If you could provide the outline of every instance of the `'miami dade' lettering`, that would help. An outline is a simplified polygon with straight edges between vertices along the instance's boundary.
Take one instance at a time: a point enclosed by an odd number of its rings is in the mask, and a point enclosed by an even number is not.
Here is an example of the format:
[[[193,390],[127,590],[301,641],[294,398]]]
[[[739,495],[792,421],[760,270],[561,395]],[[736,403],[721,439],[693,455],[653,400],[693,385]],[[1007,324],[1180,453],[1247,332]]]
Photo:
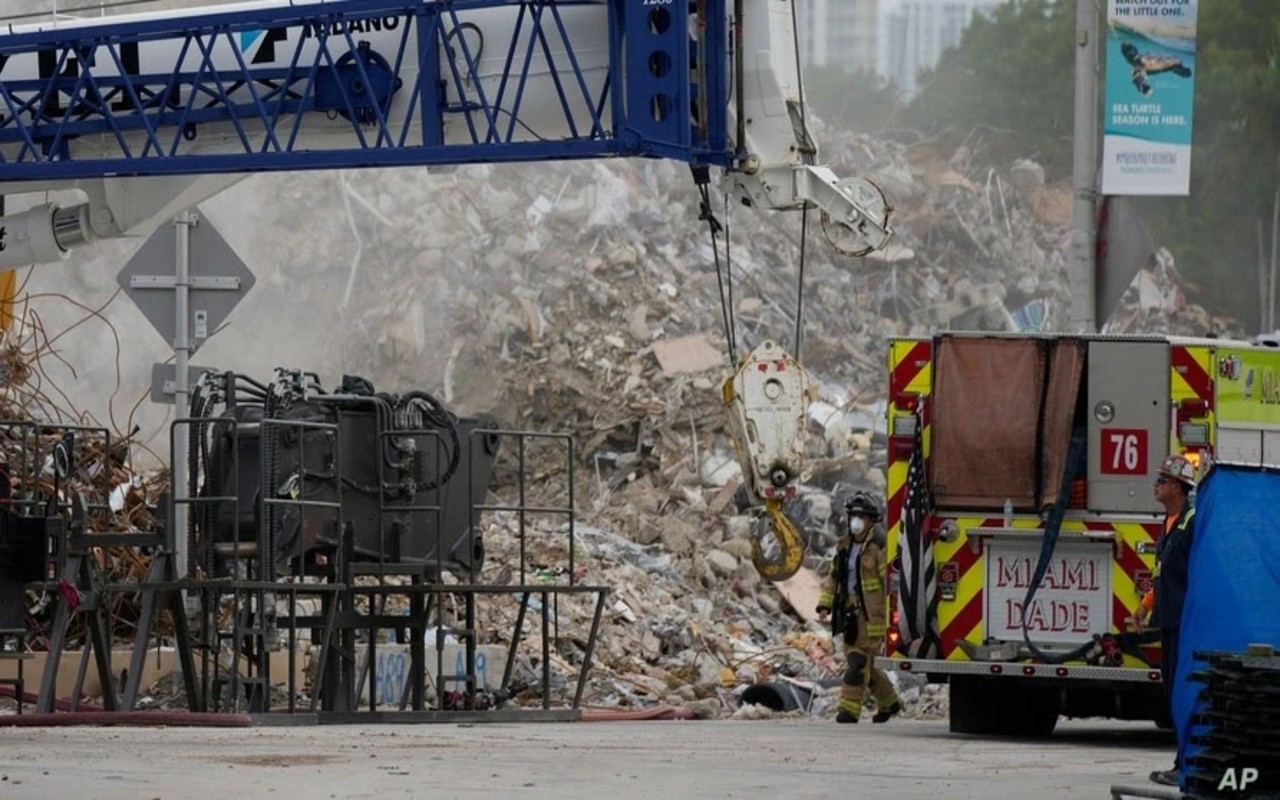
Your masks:
[[[1076,560],[1060,559],[1050,563],[1039,586],[1042,589],[1070,591],[1095,591],[1101,588],[1096,561],[1082,559]],[[1029,588],[1035,565],[1032,557],[1012,558],[998,557],[996,587]]]
[[[1087,598],[1080,599],[1037,596],[1029,609],[1024,609],[1022,598],[1005,598],[1003,610],[1008,628],[1021,629],[1024,623],[1031,633],[1081,635],[1090,633],[1090,607]],[[1038,588],[1047,592],[1095,592],[1103,589],[1098,570],[1098,562],[1087,559],[1058,559],[1050,562]],[[1036,561],[1030,557],[1012,557],[996,556],[996,587],[1016,590],[1029,588]]]

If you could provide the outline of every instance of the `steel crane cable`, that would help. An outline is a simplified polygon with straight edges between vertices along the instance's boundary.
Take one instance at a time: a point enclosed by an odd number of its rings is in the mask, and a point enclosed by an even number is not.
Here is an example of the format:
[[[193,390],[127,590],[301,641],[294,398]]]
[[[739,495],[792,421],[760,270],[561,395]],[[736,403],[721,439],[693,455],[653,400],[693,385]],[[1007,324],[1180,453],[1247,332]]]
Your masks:
[[[795,338],[793,352],[793,356],[798,363],[801,358],[802,331],[804,288],[808,216],[809,209],[807,202],[802,212],[800,250],[798,272],[795,329]]]
[[[707,221],[710,234],[713,258],[717,280],[723,326],[725,331],[727,351],[731,370],[736,366],[737,346],[735,332],[736,327],[732,299],[732,275],[727,262],[728,249],[726,244],[726,265],[722,268],[719,249],[718,236],[724,229],[712,211],[709,187],[709,168],[702,166],[696,166],[692,168],[694,180],[700,196],[700,206],[699,221]]]
[[[793,27],[793,52],[795,56],[795,60],[801,129],[801,134],[803,138],[799,151],[803,161],[807,165],[813,165],[816,160],[816,151],[807,121],[807,108],[800,56],[799,38],[795,0],[791,1],[791,12]]]
[[[795,0],[790,0],[792,22],[793,44],[799,101],[802,142],[799,152],[804,163],[811,166],[816,160],[816,151],[809,129],[807,117],[807,107],[800,56],[799,30]],[[799,257],[797,291],[794,351],[793,355],[797,362],[801,360],[804,285],[806,258],[808,217],[811,205],[806,201],[803,205],[801,225],[801,236]]]
[[[733,284],[731,250],[731,213],[730,196],[726,191],[723,195],[724,206],[723,210],[724,218],[723,228],[724,232],[725,274],[725,280],[727,292],[727,314],[732,333],[730,357],[731,366],[736,366],[738,357],[737,340],[736,305],[734,297]]]

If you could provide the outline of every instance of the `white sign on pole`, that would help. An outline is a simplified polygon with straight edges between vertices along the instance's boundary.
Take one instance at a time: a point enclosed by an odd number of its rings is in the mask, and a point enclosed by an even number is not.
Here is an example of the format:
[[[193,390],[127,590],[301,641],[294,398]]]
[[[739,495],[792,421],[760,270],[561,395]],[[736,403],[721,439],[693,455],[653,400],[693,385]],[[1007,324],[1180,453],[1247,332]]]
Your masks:
[[[1109,0],[1107,11],[1106,62],[1102,193],[1108,195],[1184,195],[1189,194],[1198,0]]]

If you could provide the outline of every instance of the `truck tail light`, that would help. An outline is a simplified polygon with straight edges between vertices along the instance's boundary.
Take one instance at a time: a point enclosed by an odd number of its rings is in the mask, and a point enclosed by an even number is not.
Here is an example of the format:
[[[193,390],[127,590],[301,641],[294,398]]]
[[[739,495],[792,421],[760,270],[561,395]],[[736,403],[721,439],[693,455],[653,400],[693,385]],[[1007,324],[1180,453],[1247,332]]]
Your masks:
[[[1187,398],[1178,402],[1176,412],[1176,421],[1178,436],[1184,447],[1188,448],[1197,447],[1203,447],[1209,445],[1209,428],[1205,418],[1209,413],[1210,405],[1208,400],[1199,398]]]
[[[919,394],[911,393],[904,393],[897,396],[894,400],[894,406],[899,411],[912,415],[919,410],[920,400]]]
[[[1209,409],[1209,404],[1207,400],[1198,398],[1190,399],[1179,400],[1177,414],[1179,422],[1200,418],[1207,416]]]
[[[920,394],[904,393],[895,397],[893,401],[893,411],[890,415],[889,444],[889,458],[894,461],[906,460],[910,458],[920,423]]]
[[[892,650],[896,650],[901,641],[901,635],[899,627],[900,615],[900,611],[895,608],[890,612],[890,624],[887,636],[888,647]]]
[[[919,418],[914,414],[899,414],[892,419],[890,437],[890,445],[891,455],[894,460],[905,460],[909,459],[915,444]]]
[[[918,417],[912,414],[905,414],[894,417],[892,427],[892,436],[897,437],[905,437],[909,439],[915,435],[918,425]]]
[[[1209,445],[1208,426],[1206,423],[1180,423],[1178,430],[1178,436],[1184,446],[1194,447],[1205,446]]]

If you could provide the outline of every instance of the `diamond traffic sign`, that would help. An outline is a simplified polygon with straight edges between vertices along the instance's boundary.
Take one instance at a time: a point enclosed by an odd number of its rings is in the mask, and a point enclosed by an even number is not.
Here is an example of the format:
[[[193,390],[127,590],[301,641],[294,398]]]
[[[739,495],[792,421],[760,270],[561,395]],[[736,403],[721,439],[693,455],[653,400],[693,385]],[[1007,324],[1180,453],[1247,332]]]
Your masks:
[[[207,218],[201,217],[191,226],[188,241],[189,252],[188,331],[193,347],[211,336],[254,284],[256,279],[248,267]],[[160,334],[172,344],[176,338],[176,259],[177,237],[175,224],[165,224],[160,227],[134,255],[118,275],[118,283]]]

